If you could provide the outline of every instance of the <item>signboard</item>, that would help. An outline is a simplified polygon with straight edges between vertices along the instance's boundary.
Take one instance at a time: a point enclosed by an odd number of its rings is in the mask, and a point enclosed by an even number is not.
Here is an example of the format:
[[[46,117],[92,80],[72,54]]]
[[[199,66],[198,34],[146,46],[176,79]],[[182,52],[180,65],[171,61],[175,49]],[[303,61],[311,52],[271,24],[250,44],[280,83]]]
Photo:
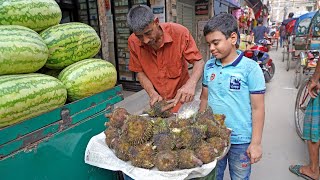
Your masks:
[[[195,3],[195,14],[198,15],[207,15],[209,10],[209,4],[208,0],[197,0]]]
[[[153,0],[155,1],[151,3],[151,7],[154,15],[156,16],[154,17],[158,17],[160,23],[161,21],[161,23],[165,22],[165,4],[164,0]]]

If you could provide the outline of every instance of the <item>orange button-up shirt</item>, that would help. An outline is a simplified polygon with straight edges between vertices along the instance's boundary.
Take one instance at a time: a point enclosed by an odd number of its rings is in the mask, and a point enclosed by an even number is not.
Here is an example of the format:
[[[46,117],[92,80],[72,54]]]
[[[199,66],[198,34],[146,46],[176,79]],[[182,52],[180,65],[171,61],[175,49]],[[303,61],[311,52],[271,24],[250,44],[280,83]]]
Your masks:
[[[173,23],[163,23],[159,25],[163,31],[163,43],[158,50],[155,50],[151,47],[142,43],[135,35],[134,33],[129,36],[128,43],[130,53],[129,70],[136,72],[144,72],[153,85],[157,92],[165,99],[172,99],[176,94],[178,89],[182,87],[187,81],[189,79],[188,66],[187,62],[192,64],[196,61],[201,60],[202,56],[198,49],[194,40],[188,29],[179,24]]]

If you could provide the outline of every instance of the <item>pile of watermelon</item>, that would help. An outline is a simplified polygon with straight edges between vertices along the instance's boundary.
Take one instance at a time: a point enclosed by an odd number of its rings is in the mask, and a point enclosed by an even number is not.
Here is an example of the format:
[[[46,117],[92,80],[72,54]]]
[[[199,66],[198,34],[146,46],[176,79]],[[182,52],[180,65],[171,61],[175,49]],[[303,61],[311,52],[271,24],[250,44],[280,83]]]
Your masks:
[[[95,30],[91,27],[85,24],[76,22],[60,24],[62,16],[61,9],[55,0],[6,0],[0,2],[0,128],[6,126],[28,119],[62,106],[68,101],[75,101],[109,89],[115,86],[117,80],[116,69],[112,64],[105,60],[93,58],[99,51],[101,47],[101,41]]]

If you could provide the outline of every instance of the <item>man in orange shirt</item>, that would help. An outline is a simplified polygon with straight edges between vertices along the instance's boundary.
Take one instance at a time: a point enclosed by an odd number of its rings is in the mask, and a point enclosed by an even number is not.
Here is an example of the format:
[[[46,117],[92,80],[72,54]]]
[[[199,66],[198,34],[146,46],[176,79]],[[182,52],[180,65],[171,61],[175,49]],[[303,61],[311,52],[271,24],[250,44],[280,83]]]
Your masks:
[[[133,31],[128,40],[128,45],[130,53],[129,69],[134,72],[137,72],[137,77],[141,84],[148,94],[150,98],[150,105],[153,106],[155,102],[163,100],[168,100],[170,108],[174,106],[173,111],[174,112],[178,111],[180,103],[191,102],[194,98],[196,85],[202,74],[203,70],[204,62],[193,38],[188,29],[179,24],[173,23],[159,23],[159,19],[154,17],[152,10],[147,6],[143,5],[139,5],[130,9],[130,10],[127,16],[127,21],[129,28]],[[187,63],[193,64],[193,68],[191,76],[189,76]]]

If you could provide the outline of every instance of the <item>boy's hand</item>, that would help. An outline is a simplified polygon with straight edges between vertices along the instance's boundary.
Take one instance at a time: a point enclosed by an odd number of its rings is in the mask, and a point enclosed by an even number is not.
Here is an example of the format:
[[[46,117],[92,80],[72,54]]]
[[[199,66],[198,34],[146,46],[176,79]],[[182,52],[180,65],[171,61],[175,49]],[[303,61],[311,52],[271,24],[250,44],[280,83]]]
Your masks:
[[[262,157],[262,148],[261,144],[255,144],[251,143],[248,148],[247,151],[247,155],[249,156],[251,164],[257,163]]]

